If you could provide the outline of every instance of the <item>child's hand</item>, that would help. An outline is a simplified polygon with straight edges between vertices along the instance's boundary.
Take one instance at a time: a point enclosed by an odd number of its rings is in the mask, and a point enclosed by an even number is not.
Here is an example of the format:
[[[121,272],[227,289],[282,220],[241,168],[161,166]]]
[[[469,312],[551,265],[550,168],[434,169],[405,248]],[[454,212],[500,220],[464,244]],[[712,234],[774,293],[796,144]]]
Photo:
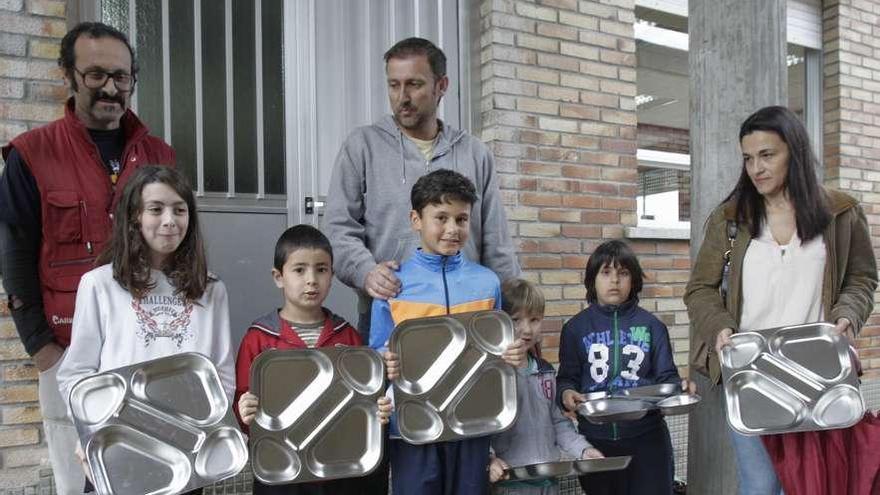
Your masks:
[[[492,456],[488,467],[490,483],[494,483],[500,481],[507,478],[507,474],[505,472],[506,469],[509,469],[509,465],[502,459]]]
[[[244,424],[249,426],[253,420],[257,411],[259,402],[257,397],[248,391],[241,396],[238,403],[239,416]]]
[[[582,452],[582,459],[597,459],[605,457],[600,451],[593,447],[589,447]]]
[[[385,363],[386,371],[388,380],[392,381],[399,377],[399,373],[400,363],[398,354],[387,351],[383,354],[383,359]]]
[[[383,396],[378,398],[377,402],[378,408],[378,417],[380,424],[384,425],[388,424],[391,415],[393,411],[393,405],[390,398]]]
[[[77,442],[74,454],[80,463],[86,478],[90,483],[94,484],[90,468],[80,444]]]
[[[521,339],[517,339],[510,345],[509,345],[502,355],[503,360],[515,368],[525,367],[527,363],[526,354],[526,347]]]
[[[563,392],[562,397],[562,403],[566,410],[571,411],[576,411],[578,404],[586,401],[586,397],[572,389],[568,389]]]
[[[687,378],[684,378],[681,383],[682,390],[686,393],[690,395],[695,395],[697,391],[696,383],[692,381]]]

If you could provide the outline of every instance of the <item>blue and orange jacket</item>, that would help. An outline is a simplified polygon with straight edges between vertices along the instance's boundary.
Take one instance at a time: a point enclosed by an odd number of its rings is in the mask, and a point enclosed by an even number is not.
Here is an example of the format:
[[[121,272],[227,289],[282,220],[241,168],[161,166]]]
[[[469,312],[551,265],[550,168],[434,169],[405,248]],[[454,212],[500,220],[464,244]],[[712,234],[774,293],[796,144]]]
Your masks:
[[[377,299],[373,301],[371,317],[370,347],[382,351],[387,349],[389,340],[396,325],[409,319],[483,310],[500,309],[501,305],[500,283],[497,275],[486,267],[467,260],[460,252],[453,256],[447,256],[427,254],[417,248],[415,253],[401,265],[397,275],[401,283],[401,291],[398,296],[387,301]],[[388,431],[391,438],[398,438],[396,411],[391,418]]]
[[[401,291],[398,296],[387,301],[377,299],[373,301],[371,316],[370,347],[381,350],[387,349],[388,341],[395,326],[408,319],[501,308],[500,282],[497,275],[486,267],[468,260],[460,252],[453,256],[431,255],[417,248],[414,254],[402,264],[397,274],[401,284]]]

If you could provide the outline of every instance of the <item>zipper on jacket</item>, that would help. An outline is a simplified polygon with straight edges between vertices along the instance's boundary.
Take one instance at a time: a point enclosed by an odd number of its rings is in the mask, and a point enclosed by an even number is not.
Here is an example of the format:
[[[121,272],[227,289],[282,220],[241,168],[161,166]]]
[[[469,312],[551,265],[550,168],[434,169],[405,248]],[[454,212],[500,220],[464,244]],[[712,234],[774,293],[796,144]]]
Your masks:
[[[618,311],[615,309],[613,317],[614,343],[613,367],[611,377],[611,381],[619,375],[619,368],[620,348],[619,344],[620,338],[618,322]],[[617,423],[612,423],[612,439],[617,441],[619,433]],[[609,389],[612,393],[614,391],[614,387],[610,384]]]
[[[85,258],[80,258],[68,260],[58,261],[50,261],[49,264],[50,267],[57,267],[73,265],[80,264],[91,263],[95,261],[95,257],[87,257]]]
[[[444,291],[446,310],[447,315],[451,313],[450,308],[449,294],[446,275],[446,266],[448,258],[449,257],[443,256],[441,269]]]
[[[80,199],[79,203],[82,213],[83,221],[82,232],[84,237],[86,237],[85,241],[85,246],[89,254],[93,254],[93,247],[91,241],[87,238],[88,236],[87,232],[91,229],[88,228],[88,214],[86,205],[84,201]]]

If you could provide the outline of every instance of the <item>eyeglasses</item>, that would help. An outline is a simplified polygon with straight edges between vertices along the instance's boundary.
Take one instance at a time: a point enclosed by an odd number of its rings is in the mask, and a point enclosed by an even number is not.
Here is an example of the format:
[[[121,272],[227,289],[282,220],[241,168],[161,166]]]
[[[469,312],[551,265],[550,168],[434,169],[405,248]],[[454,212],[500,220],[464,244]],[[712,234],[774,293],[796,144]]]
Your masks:
[[[136,81],[135,75],[122,72],[110,72],[102,70],[91,70],[82,72],[74,67],[75,72],[82,77],[84,85],[89,89],[98,89],[104,87],[108,78],[112,78],[116,89],[121,92],[126,92],[131,91]]]

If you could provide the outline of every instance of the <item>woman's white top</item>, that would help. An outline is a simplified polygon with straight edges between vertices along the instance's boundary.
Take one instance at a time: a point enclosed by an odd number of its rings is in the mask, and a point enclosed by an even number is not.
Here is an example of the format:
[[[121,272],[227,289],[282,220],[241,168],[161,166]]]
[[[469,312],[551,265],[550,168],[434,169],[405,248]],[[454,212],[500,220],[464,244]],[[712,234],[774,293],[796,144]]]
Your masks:
[[[825,239],[820,235],[802,245],[796,231],[787,245],[781,245],[776,242],[769,228],[765,225],[759,237],[752,239],[747,249],[743,263],[742,275],[742,310],[740,324],[740,331],[757,330],[822,321],[824,317],[821,298],[826,258]]]
[[[209,282],[204,294],[198,301],[189,302],[179,295],[174,294],[174,288],[162,271],[153,270],[151,275],[157,286],[144,297],[137,300],[112,277],[112,265],[107,264],[91,271],[82,276],[78,289],[72,328],[71,344],[67,350],[58,373],[59,388],[66,404],[71,389],[79,379],[100,372],[185,352],[198,352],[208,357],[215,365],[227,396],[231,401],[235,381],[226,286],[219,280]]]

